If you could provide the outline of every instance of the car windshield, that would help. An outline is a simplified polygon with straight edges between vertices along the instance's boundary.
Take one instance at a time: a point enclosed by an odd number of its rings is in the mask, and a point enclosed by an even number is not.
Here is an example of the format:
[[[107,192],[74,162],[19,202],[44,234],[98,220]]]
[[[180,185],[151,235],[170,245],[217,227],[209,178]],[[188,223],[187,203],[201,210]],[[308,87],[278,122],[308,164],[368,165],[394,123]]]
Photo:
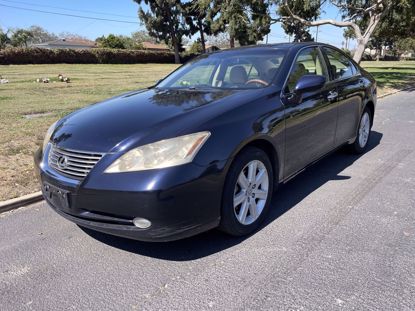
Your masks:
[[[276,75],[287,51],[281,49],[265,49],[255,52],[248,51],[216,53],[203,55],[189,62],[174,72],[159,83],[156,88],[188,88],[192,89],[203,88],[238,89],[243,89],[262,88],[268,86]]]

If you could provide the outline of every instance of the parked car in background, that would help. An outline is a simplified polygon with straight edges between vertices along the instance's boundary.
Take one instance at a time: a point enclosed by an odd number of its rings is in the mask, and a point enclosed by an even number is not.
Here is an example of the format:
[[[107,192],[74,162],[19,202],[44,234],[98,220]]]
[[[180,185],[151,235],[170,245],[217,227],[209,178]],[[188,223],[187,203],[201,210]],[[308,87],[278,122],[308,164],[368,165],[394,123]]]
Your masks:
[[[364,152],[368,144],[376,106],[376,83],[368,73],[340,50],[328,45],[316,43],[292,43],[247,47],[202,55],[179,68],[157,84],[147,89],[134,91],[79,110],[58,121],[48,129],[43,146],[35,155],[35,162],[45,199],[56,212],[83,227],[115,235],[146,241],[167,241],[187,237],[215,227],[235,236],[250,234],[258,228],[270,208],[271,197],[278,184],[286,182],[309,165],[337,148],[347,144],[356,153]]]

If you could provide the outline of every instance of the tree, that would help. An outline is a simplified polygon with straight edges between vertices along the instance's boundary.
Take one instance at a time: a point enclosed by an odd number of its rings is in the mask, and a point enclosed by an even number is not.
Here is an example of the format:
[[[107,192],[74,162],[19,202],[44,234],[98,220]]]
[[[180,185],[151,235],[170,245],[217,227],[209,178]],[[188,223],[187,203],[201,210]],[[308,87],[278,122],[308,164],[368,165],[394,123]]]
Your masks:
[[[415,38],[411,37],[406,37],[408,38],[403,38],[398,40],[396,44],[396,46],[399,52],[402,53],[411,52],[415,51]]]
[[[141,30],[142,31],[137,31],[132,33],[131,36],[132,39],[135,44],[142,44],[143,42],[147,42],[156,43],[156,42],[155,38],[151,37],[148,33],[149,32],[145,31]]]
[[[107,37],[103,36],[100,37],[96,39],[96,41],[99,45],[100,46],[104,48],[121,49],[131,49],[135,46],[132,39],[128,37],[120,35],[109,34]]]
[[[200,44],[202,49],[201,52],[204,53],[206,52],[206,42],[205,35],[212,35],[212,30],[211,23],[212,19],[219,11],[211,6],[212,1],[208,0],[194,0],[184,3],[185,17],[186,22],[190,27],[190,31],[192,35],[198,32],[199,34]]]
[[[398,1],[393,7],[389,9],[382,22],[373,34],[368,46],[373,49],[377,49],[377,56],[379,56],[381,50],[387,47],[391,50],[395,50],[399,41],[406,38],[415,36],[415,2],[407,1]]]
[[[190,54],[198,54],[205,53],[206,50],[204,50],[200,39],[199,39],[194,42],[193,43],[190,48],[188,52]]]
[[[320,6],[328,1],[333,5],[337,7],[342,15],[342,20],[328,19],[322,19],[318,20],[319,15],[316,14],[316,20],[309,20],[301,16],[301,12],[294,11],[290,4],[290,0],[283,0],[285,15],[280,17],[282,21],[288,20],[301,22],[305,26],[310,27],[324,25],[332,25],[338,27],[348,27],[353,29],[357,43],[357,47],[353,57],[356,62],[360,62],[366,47],[372,35],[388,11],[399,2],[409,0],[320,0]],[[304,0],[305,3],[315,0]]]
[[[180,63],[180,55],[179,55],[182,37],[190,34],[190,30],[185,21],[183,5],[180,0],[133,0],[140,5],[139,9],[139,17],[144,23],[149,34],[156,39],[165,41],[166,44],[170,44],[174,49],[175,57],[175,63]],[[145,12],[141,4],[143,1],[147,5],[149,10]]]
[[[59,33],[58,37],[61,38],[76,40],[85,41],[90,41],[86,37],[75,33],[67,32],[63,32]]]
[[[214,0],[213,7],[215,10],[219,9],[220,11],[217,18],[212,21],[212,31],[215,35],[226,30],[228,32],[230,39],[230,47],[234,48],[236,39],[241,45],[255,44],[259,41],[263,40],[264,36],[270,32],[271,19],[269,14],[269,2],[264,0]]]
[[[208,36],[206,42],[211,45],[216,46],[220,48],[227,48],[231,47],[229,45],[230,40],[229,35],[227,32],[222,32],[224,33],[218,33],[217,35],[213,36]]]
[[[345,28],[343,32],[343,36],[345,39],[345,44],[344,48],[347,50],[349,50],[349,44],[350,40],[355,38],[355,34],[353,30],[354,29],[349,28]]]
[[[44,42],[56,40],[59,38],[56,34],[48,32],[43,28],[39,26],[33,25],[27,30],[31,32],[32,38],[30,39],[30,43],[33,44],[43,43]]]
[[[291,10],[295,12],[303,18],[308,21],[314,21],[320,14],[320,0],[310,0],[305,2],[303,1],[289,0],[288,3]],[[314,41],[314,39],[311,35],[306,25],[300,21],[292,19],[282,19],[282,26],[285,32],[289,35],[294,37],[293,41],[297,42],[308,41]],[[277,11],[280,16],[286,16],[290,14],[285,5],[279,5]],[[284,4],[284,1],[278,0],[276,4]]]
[[[8,44],[10,43],[10,39],[8,35],[8,32],[3,32],[0,28],[0,49],[4,49],[7,45]]]
[[[28,45],[33,38],[33,34],[28,30],[22,29],[17,29],[12,31],[12,34],[10,38],[11,44],[16,47],[28,47]]]

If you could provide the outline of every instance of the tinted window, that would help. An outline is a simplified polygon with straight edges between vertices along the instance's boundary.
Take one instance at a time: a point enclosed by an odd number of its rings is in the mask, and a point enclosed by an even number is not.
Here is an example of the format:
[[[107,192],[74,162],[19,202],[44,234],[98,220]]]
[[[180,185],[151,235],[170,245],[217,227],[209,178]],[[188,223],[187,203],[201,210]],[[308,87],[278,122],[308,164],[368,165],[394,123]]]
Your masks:
[[[322,65],[321,59],[317,48],[308,48],[301,51],[297,57],[294,64],[288,79],[287,88],[286,92],[292,92],[294,89],[298,81],[302,76],[307,75],[326,75],[324,69]]]
[[[336,79],[341,79],[348,78],[352,76],[357,72],[354,66],[350,60],[344,55],[338,51],[330,48],[324,47],[324,50],[328,58],[329,62],[329,69],[333,78]]]
[[[208,55],[204,55],[188,63],[180,68],[158,84],[157,87],[162,88],[247,88],[261,88],[269,85],[278,72],[281,63],[287,50],[277,49],[269,49],[265,51],[253,51],[248,53],[244,51],[236,52],[226,52]]]

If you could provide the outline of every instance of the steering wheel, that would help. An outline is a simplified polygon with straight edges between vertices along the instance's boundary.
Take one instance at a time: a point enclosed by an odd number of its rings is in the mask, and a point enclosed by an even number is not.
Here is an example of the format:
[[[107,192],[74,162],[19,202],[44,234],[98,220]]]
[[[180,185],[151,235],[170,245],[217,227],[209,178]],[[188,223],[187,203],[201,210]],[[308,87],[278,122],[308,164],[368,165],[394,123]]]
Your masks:
[[[268,83],[266,81],[259,79],[250,79],[252,80],[248,80],[245,84],[257,83],[261,84],[265,86],[268,86]]]

